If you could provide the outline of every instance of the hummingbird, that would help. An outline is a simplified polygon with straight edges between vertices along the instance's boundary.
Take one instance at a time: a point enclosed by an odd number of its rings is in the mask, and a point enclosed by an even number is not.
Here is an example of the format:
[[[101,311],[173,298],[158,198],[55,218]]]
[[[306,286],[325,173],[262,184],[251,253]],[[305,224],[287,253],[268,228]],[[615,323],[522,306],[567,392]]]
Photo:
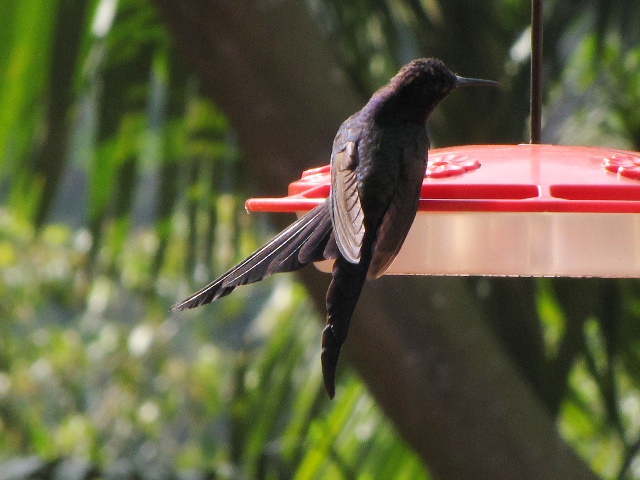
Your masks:
[[[326,295],[327,319],[322,334],[321,360],[324,386],[330,400],[335,396],[335,375],[341,347],[346,339],[351,318],[365,281],[378,278],[386,271],[397,255],[408,233],[417,211],[421,187],[426,169],[429,144],[425,122],[438,104],[457,88],[471,86],[499,86],[495,81],[461,77],[454,74],[437,58],[416,59],[404,66],[389,82],[374,93],[364,107],[344,121],[338,130],[333,143],[331,158],[331,187],[329,196],[325,201],[304,215],[251,255],[206,286],[172,307],[175,312],[209,303],[229,294],[238,286],[259,281],[275,273],[295,271],[310,263],[325,260],[334,260],[331,282]]]

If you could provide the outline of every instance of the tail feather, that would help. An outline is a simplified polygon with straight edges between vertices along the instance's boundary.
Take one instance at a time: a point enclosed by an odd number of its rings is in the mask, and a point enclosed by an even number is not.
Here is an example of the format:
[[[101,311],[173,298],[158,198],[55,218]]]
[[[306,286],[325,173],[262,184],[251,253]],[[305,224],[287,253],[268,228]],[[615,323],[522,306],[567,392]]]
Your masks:
[[[328,230],[317,228],[309,238],[308,241],[303,244],[298,253],[298,257],[301,262],[307,264],[322,259],[329,260],[338,258],[339,254],[339,250],[334,236],[333,227]]]
[[[295,271],[312,262],[324,260],[324,252],[332,236],[331,232],[332,228],[329,210],[327,204],[323,203],[306,214],[288,227],[271,240],[240,263],[209,284],[182,301],[174,305],[171,309],[177,311],[188,309],[209,303],[229,294],[238,286],[259,281],[273,273]],[[304,249],[305,255],[300,256],[300,249]]]
[[[335,233],[332,228],[330,232],[330,237],[324,249],[323,254],[324,259],[336,259],[340,257],[340,253],[339,248],[335,239]]]
[[[295,271],[312,262],[325,259],[323,253],[329,239],[332,230],[330,220],[321,216],[315,221],[310,222],[300,230],[296,237],[299,241],[293,240],[284,248],[270,264],[268,270],[268,274]],[[328,213],[328,209],[324,209],[322,213]]]
[[[328,396],[332,399],[335,393],[335,377],[338,359],[342,345],[346,339],[351,318],[365,281],[370,260],[370,255],[361,257],[359,264],[352,264],[341,256],[335,262],[332,273],[332,280],[327,293],[327,320],[322,336],[322,348],[321,357],[324,385]]]

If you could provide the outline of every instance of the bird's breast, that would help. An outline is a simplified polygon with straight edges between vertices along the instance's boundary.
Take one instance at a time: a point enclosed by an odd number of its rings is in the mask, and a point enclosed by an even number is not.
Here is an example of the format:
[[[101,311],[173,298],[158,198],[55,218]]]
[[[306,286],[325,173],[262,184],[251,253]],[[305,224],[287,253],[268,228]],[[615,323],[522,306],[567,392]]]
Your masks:
[[[402,162],[402,150],[391,144],[384,144],[378,143],[371,146],[360,158],[365,160],[360,163],[357,173],[358,189],[362,206],[365,216],[371,219],[382,215],[388,206],[400,185]]]

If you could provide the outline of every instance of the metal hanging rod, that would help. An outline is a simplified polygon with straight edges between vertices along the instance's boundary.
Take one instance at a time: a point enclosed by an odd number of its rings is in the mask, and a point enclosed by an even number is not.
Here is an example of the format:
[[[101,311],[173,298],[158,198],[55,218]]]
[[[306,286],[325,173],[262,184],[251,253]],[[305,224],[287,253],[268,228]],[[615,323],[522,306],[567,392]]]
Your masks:
[[[530,104],[530,144],[541,144],[542,89],[542,62],[543,40],[543,0],[532,0],[531,33],[531,81]]]

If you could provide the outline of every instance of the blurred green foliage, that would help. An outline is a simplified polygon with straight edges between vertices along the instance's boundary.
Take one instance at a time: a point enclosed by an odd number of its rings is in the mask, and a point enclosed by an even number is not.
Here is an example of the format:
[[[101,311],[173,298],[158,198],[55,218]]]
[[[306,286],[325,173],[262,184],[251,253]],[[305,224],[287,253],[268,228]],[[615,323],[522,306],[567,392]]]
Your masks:
[[[120,459],[175,468],[214,471],[222,478],[429,478],[424,466],[404,445],[361,384],[348,370],[342,375],[336,400],[329,404],[322,389],[318,359],[320,324],[301,287],[288,276],[239,290],[225,301],[177,317],[167,312],[170,304],[258,246],[269,235],[270,227],[261,218],[248,218],[241,207],[251,180],[242,163],[230,124],[202,94],[197,80],[181,62],[152,6],[146,0],[54,1],[45,9],[39,0],[5,0],[0,10],[0,304],[0,460],[34,454],[47,459],[76,456],[104,466]],[[568,362],[546,400],[564,436],[604,478],[640,478],[640,321],[640,288],[636,281],[610,281],[598,307],[579,309],[570,303],[572,285],[543,279],[535,284],[535,307],[543,334],[543,349],[538,352],[551,370]],[[546,139],[556,142],[604,144],[640,149],[640,63],[638,5],[633,2],[574,2],[548,2],[549,107],[546,111]],[[494,2],[488,30],[479,18],[465,18],[461,2],[378,1],[338,2],[327,0],[315,5],[329,35],[337,37],[339,59],[364,96],[387,79],[400,63],[432,46],[442,50],[437,34],[454,19],[482,26],[492,40],[478,39],[478,48],[492,48],[491,41],[513,44],[512,55],[497,67],[514,97],[525,98],[526,58],[515,49],[528,23],[528,2],[517,0]],[[513,127],[524,133],[524,122]]]

